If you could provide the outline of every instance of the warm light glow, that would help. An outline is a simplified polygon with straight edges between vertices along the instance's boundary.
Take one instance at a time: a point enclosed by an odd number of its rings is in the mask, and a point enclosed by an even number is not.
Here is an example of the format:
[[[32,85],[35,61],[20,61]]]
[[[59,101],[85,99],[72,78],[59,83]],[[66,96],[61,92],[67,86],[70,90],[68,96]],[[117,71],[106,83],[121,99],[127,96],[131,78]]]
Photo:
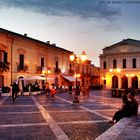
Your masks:
[[[74,61],[75,57],[74,53],[73,52],[70,56],[70,61]]]
[[[42,70],[42,74],[45,74],[45,70]]]
[[[113,72],[113,69],[109,69],[110,72]]]
[[[104,77],[101,78],[102,80],[106,80],[106,78]]]
[[[48,70],[47,73],[50,74],[51,72],[51,70]]]
[[[121,71],[121,69],[119,68],[117,68],[117,72],[120,73]]]
[[[109,72],[115,72],[120,73],[121,71],[121,69],[119,68],[115,69],[109,69]]]
[[[29,63],[28,60],[27,62],[26,60],[25,65],[27,65],[28,67]]]
[[[131,74],[131,77],[134,77],[134,74]]]
[[[86,59],[86,54],[84,50],[81,55],[81,61],[83,61],[83,63]]]
[[[81,75],[79,74],[75,74],[74,77],[77,78],[75,77],[80,78]]]
[[[51,72],[51,70],[49,68],[48,71],[45,67],[43,71],[42,69],[42,74],[45,75],[46,74],[50,74]]]
[[[80,76],[80,74],[77,74],[78,79]]]
[[[126,74],[126,77],[130,76],[128,75],[130,74]]]
[[[63,67],[62,72],[63,73],[65,73],[65,69]]]

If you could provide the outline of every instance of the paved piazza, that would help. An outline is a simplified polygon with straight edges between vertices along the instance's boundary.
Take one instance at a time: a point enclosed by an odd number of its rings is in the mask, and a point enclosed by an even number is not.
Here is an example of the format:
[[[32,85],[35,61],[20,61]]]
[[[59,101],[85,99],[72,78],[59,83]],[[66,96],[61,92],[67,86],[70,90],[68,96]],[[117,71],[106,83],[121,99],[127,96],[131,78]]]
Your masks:
[[[12,102],[12,98],[9,96],[4,96],[0,97],[0,140],[93,140],[95,139],[112,126],[112,125],[107,122],[110,120],[117,109],[121,107],[121,98],[111,98],[109,91],[90,91],[90,98],[80,97],[80,102],[77,106],[72,103],[72,97],[68,97],[68,93],[65,92],[56,94],[54,101],[49,99],[51,98],[47,98],[45,94],[27,96],[18,96],[18,97],[15,103]]]

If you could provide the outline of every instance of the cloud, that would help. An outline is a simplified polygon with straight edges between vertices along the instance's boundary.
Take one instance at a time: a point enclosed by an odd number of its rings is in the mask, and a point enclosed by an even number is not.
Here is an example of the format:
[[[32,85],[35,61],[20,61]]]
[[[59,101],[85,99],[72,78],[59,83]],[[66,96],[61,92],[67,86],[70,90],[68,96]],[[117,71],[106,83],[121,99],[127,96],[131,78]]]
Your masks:
[[[66,15],[74,15],[79,16],[83,18],[100,18],[104,19],[111,20],[115,17],[121,13],[116,9],[114,9],[110,7],[106,4],[101,4],[99,1],[101,0],[1,0],[0,3],[0,7],[16,7],[23,8],[27,10],[33,10],[37,12],[40,12],[44,14],[51,15],[61,15],[59,16]]]

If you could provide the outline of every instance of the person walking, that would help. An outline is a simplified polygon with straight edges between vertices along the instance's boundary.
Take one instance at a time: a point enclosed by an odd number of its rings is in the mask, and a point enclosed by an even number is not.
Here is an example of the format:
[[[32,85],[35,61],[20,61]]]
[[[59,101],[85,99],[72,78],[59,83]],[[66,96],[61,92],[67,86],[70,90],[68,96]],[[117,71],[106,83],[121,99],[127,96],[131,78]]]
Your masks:
[[[51,90],[50,95],[51,93],[51,100],[55,99],[54,98],[55,93],[56,95],[56,89],[53,87]]]
[[[69,96],[72,96],[72,85],[70,83],[69,88]]]
[[[50,87],[48,81],[45,86],[45,88],[46,96],[49,97],[50,95]]]
[[[17,82],[16,80],[12,86],[12,99],[14,103],[15,101],[15,100],[19,91],[19,88]]]

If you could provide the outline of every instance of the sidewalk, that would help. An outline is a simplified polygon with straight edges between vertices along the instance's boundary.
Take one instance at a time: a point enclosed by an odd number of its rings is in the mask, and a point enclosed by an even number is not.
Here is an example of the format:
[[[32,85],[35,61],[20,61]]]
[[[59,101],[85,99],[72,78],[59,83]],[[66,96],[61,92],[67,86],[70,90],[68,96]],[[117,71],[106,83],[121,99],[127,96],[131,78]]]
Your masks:
[[[139,107],[139,112],[138,116],[134,116],[129,118],[124,118],[119,121],[119,122],[114,125],[109,129],[103,133],[103,134],[96,138],[96,140],[139,140],[140,138],[140,104]]]

